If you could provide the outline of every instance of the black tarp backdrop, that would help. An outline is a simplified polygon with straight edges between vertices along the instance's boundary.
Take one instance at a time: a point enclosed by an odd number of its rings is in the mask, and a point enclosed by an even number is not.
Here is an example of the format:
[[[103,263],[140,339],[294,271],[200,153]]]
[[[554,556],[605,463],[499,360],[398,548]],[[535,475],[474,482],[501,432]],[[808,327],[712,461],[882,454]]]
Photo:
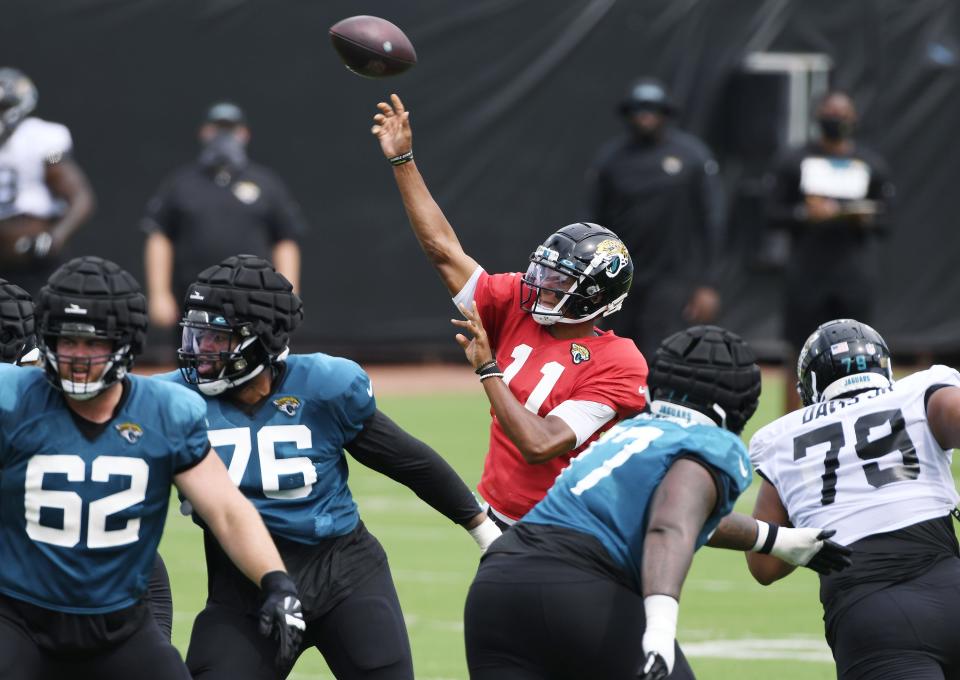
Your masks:
[[[583,175],[599,144],[622,129],[613,109],[627,83],[639,74],[657,74],[671,86],[683,107],[682,123],[723,150],[728,136],[729,83],[745,54],[755,51],[824,52],[835,60],[834,84],[851,89],[862,109],[861,137],[889,158],[901,196],[895,232],[886,243],[877,326],[900,350],[946,352],[960,347],[960,277],[952,276],[957,245],[955,183],[960,171],[956,124],[960,119],[960,25],[953,0],[490,0],[454,1],[234,0],[6,0],[0,30],[0,64],[19,66],[32,76],[40,89],[39,116],[67,123],[74,133],[77,157],[91,177],[100,200],[97,214],[70,245],[70,254],[96,253],[116,260],[142,276],[142,236],[137,225],[144,204],[165,174],[197,153],[194,137],[200,114],[213,99],[231,98],[246,108],[253,130],[251,154],[286,177],[312,225],[303,249],[306,321],[297,338],[298,348],[325,348],[369,361],[459,355],[448,320],[454,309],[409,231],[388,167],[368,130],[375,102],[396,89],[412,109],[418,163],[468,251],[491,271],[522,269],[532,248],[557,226],[583,218]],[[340,18],[362,13],[385,16],[406,29],[421,61],[410,73],[388,81],[364,80],[345,71],[330,48],[326,30]],[[723,322],[758,342],[777,336],[779,307],[774,277],[752,273],[743,264],[755,243],[746,225],[733,223]],[[736,195],[736,157],[721,157]]]

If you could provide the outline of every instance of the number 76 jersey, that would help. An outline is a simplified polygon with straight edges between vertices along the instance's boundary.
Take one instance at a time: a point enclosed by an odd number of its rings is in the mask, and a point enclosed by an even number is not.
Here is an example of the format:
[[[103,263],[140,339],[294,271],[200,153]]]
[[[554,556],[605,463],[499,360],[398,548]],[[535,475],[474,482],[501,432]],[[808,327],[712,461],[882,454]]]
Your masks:
[[[786,415],[755,433],[749,448],[751,460],[758,472],[776,488],[792,523],[798,527],[825,527],[838,530],[834,540],[845,545],[870,535],[888,532],[926,520],[946,516],[959,501],[950,469],[952,452],[941,448],[928,427],[926,412],[926,395],[933,386],[960,387],[960,373],[939,365],[896,381],[891,388],[870,390],[850,398],[829,400]]]

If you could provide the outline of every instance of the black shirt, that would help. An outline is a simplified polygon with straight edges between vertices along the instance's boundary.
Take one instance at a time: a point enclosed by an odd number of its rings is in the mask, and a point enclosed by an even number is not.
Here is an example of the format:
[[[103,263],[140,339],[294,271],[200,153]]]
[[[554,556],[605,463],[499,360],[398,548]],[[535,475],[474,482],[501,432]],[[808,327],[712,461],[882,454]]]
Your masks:
[[[172,241],[174,249],[173,293],[180,300],[199,272],[230,256],[243,253],[271,259],[273,246],[281,240],[297,240],[306,229],[299,207],[281,180],[270,170],[253,162],[234,174],[210,171],[196,162],[178,170],[166,181],[148,204],[142,226],[147,233],[159,231]]]
[[[666,278],[683,280],[693,284],[712,285],[716,275],[717,258],[723,239],[725,212],[723,192],[718,173],[718,167],[708,148],[695,136],[668,126],[659,141],[647,143],[628,137],[608,143],[601,151],[588,176],[590,183],[589,208],[592,219],[612,230],[624,241],[635,262],[634,286]]]

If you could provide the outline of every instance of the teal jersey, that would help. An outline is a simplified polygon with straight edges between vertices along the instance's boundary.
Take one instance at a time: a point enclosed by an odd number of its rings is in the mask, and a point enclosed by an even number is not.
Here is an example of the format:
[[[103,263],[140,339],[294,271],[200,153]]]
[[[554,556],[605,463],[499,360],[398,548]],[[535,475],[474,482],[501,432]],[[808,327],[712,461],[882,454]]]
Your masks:
[[[115,611],[135,604],[145,591],[163,528],[174,475],[197,464],[209,450],[202,400],[183,388],[130,375],[126,394],[115,417],[90,440],[82,434],[66,404],[64,396],[47,383],[42,369],[2,365],[0,372],[0,593],[46,608],[74,614],[93,614]]]
[[[737,436],[722,428],[706,425],[682,425],[668,419],[642,415],[620,423],[578,457],[561,473],[545,497],[520,521],[527,523],[561,526],[593,536],[599,540],[613,559],[640,589],[642,557],[651,501],[658,486],[675,460],[683,456],[693,457],[713,470],[719,486],[717,503],[697,538],[696,549],[704,544],[724,516],[730,513],[736,500],[751,482],[750,462],[745,446]]]
[[[349,533],[359,522],[358,510],[347,485],[348,467],[343,448],[357,436],[377,409],[369,377],[357,364],[349,360],[322,354],[290,355],[270,397],[251,414],[240,408],[226,397],[206,397],[210,442],[227,467],[233,481],[257,508],[270,532],[279,537],[306,544],[315,544],[324,539]],[[185,385],[182,375],[177,371],[156,377]]]

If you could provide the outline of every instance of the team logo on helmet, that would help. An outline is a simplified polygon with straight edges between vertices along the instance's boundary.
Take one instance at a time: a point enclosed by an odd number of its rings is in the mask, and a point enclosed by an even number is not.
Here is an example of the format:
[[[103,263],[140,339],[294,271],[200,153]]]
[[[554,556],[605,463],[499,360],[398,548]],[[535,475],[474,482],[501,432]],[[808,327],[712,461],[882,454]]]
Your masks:
[[[272,403],[283,413],[288,416],[293,417],[301,406],[302,402],[298,398],[291,396],[285,396],[274,400]]]
[[[624,266],[629,263],[629,255],[623,243],[618,240],[609,239],[601,242],[597,247],[595,252],[596,256],[600,258],[598,264],[602,266],[605,262],[605,271],[608,277],[616,277]]]
[[[144,433],[142,427],[137,424],[130,422],[126,422],[115,425],[115,428],[120,436],[130,444],[136,444],[142,437]]]
[[[578,365],[589,360],[591,355],[589,350],[586,346],[576,343],[572,343],[570,349],[573,363]]]

